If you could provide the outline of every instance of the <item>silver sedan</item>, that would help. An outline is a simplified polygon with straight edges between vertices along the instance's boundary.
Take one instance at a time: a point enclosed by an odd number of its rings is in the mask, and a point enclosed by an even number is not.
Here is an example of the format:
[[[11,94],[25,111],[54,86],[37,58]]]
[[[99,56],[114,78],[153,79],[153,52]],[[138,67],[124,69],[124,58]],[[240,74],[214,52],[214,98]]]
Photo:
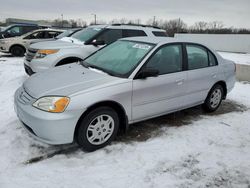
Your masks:
[[[22,86],[15,92],[15,110],[24,127],[34,137],[44,142],[52,144],[62,144],[76,142],[86,151],[93,151],[107,145],[116,137],[118,130],[126,131],[130,124],[201,104],[207,112],[213,112],[219,107],[222,101],[233,88],[235,83],[235,63],[224,59],[210,48],[200,44],[168,38],[154,38],[138,37],[118,40],[93,54],[80,63],[76,63],[54,68],[45,72],[36,74],[27,79]]]

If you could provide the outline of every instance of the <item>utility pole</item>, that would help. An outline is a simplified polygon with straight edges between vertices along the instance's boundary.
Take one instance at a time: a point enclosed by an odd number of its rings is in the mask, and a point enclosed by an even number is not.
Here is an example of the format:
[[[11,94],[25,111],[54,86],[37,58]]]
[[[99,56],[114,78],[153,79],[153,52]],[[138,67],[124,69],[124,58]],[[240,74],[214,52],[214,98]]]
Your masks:
[[[156,16],[154,16],[153,19],[153,26],[157,25],[155,24],[156,20]]]
[[[97,22],[97,15],[96,14],[92,14],[94,17],[94,23],[96,26]]]
[[[61,20],[62,18],[61,22],[61,26],[63,29],[63,14],[61,14]]]

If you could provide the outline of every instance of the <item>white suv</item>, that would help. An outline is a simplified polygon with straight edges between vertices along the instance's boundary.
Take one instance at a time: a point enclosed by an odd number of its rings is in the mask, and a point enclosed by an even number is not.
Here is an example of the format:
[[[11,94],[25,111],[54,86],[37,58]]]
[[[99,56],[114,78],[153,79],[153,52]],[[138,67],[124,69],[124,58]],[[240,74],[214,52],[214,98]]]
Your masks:
[[[149,37],[167,36],[164,30],[154,27],[139,25],[141,26],[129,25],[114,24],[112,25],[98,25],[90,26],[74,34],[70,37],[66,37],[56,41],[39,42],[31,45],[27,51],[24,63],[25,70],[28,75],[38,72],[43,71],[49,68],[66,64],[83,60],[85,58],[91,54],[104,46],[113,42],[120,38],[130,37],[137,36],[151,36]]]

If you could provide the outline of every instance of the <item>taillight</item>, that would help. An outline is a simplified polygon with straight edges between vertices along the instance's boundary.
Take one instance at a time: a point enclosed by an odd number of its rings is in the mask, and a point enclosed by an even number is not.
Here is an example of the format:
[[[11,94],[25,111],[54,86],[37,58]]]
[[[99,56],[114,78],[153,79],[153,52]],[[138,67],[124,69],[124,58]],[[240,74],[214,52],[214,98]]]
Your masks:
[[[236,63],[234,63],[234,71],[236,74],[236,70],[237,68]]]

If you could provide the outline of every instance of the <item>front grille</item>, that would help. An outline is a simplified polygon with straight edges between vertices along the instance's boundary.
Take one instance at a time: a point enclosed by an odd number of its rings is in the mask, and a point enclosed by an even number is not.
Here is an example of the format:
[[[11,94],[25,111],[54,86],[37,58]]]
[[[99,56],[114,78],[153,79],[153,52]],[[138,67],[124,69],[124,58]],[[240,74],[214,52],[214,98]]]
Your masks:
[[[19,92],[18,97],[18,101],[23,104],[30,104],[36,99],[34,98],[25,91],[23,87],[22,87]]]
[[[33,71],[28,65],[24,64],[24,68],[26,73],[30,76],[35,73]]]
[[[38,50],[36,49],[29,48],[26,52],[26,54],[25,59],[29,62],[33,59],[35,55]]]

